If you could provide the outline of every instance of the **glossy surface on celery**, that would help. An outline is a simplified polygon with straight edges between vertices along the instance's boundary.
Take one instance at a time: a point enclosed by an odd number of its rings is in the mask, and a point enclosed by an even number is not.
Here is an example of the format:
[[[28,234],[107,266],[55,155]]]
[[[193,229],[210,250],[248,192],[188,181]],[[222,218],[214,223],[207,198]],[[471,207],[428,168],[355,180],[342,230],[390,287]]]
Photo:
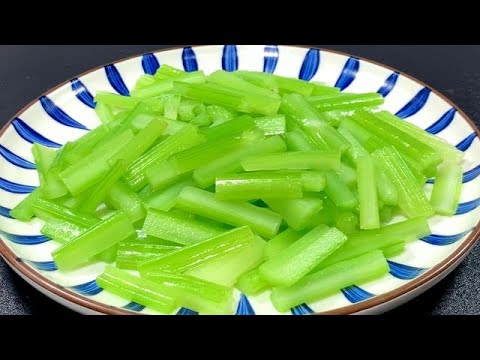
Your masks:
[[[463,169],[462,166],[454,163],[447,163],[441,165],[438,170],[433,189],[430,202],[431,202],[433,208],[437,214],[448,216],[454,215],[457,211],[461,194]]]
[[[239,290],[243,293],[248,296],[252,296],[257,295],[267,290],[270,286],[263,278],[258,268],[257,268],[241,276],[238,280],[235,286]]]
[[[34,206],[38,198],[42,197],[41,188],[37,188],[24,199],[14,208],[10,212],[10,216],[21,221],[28,221],[32,219],[35,215],[34,210]]]
[[[34,144],[32,147],[32,152],[39,176],[40,186],[44,184],[46,174],[54,159],[56,155],[56,151],[52,149],[38,144]]]
[[[130,270],[138,270],[138,265],[146,261],[169,253],[180,249],[182,247],[178,246],[160,245],[140,242],[134,243],[126,242],[128,243],[123,242],[118,245],[116,257],[116,266],[121,269]]]
[[[340,153],[336,152],[295,152],[291,153],[280,153],[254,156],[244,159],[241,163],[245,171],[281,170],[318,170],[337,169],[340,165]]]
[[[113,185],[108,194],[106,201],[110,206],[117,210],[124,211],[130,218],[134,222],[138,221],[144,218],[146,214],[146,212],[142,202],[138,195],[131,190],[124,182],[119,181]]]
[[[49,219],[42,228],[41,231],[42,234],[61,244],[65,244],[73,240],[83,233],[87,228],[78,225],[64,220]]]
[[[344,94],[321,96],[313,96],[308,98],[308,100],[317,110],[322,111],[345,110],[352,110],[382,105],[384,103],[384,99],[382,95],[377,93],[353,94],[342,93]]]
[[[90,227],[98,223],[99,219],[96,218],[77,211],[75,211],[60,205],[54,202],[46,200],[39,198],[33,206],[34,212],[36,216],[47,222],[51,220],[56,220],[67,221],[82,227]]]
[[[377,189],[373,159],[368,155],[358,158],[357,163],[357,177],[360,211],[360,228],[366,230],[379,228],[380,226],[379,208],[378,204]]]
[[[264,255],[266,260],[268,260],[279,254],[282,251],[287,248],[304,235],[303,233],[294,230],[290,228],[287,229],[266,243],[264,250]]]
[[[175,206],[176,198],[185,187],[189,187],[195,185],[191,179],[186,179],[175,184],[161,191],[155,192],[150,191],[146,196],[141,198],[146,208],[150,209],[151,208],[162,211],[169,211]]]
[[[323,201],[318,198],[304,198],[302,199],[283,199],[279,200],[269,199],[262,199],[272,210],[281,215],[288,225],[299,232],[304,229],[309,225],[311,218],[321,210],[323,206]]]
[[[344,182],[340,180],[339,176],[334,172],[330,171],[325,173],[326,181],[326,186],[324,191],[335,204],[338,207],[345,210],[354,210],[358,205],[358,200],[352,192]]]

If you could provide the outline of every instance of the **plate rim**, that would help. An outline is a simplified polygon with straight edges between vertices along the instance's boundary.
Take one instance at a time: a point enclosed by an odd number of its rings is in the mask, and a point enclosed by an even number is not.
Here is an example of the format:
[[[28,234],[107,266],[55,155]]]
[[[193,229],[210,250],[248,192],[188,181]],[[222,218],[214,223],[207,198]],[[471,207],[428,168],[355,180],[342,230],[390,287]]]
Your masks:
[[[479,240],[480,230],[480,219],[469,237],[449,256],[441,262],[410,282],[395,289],[359,303],[324,312],[317,312],[311,315],[350,315],[384,305],[399,298],[408,295],[418,296],[422,287],[446,271],[453,266],[458,266],[461,262],[455,263],[474,247]],[[142,315],[132,311],[111,306],[86,297],[56,284],[28,265],[13,252],[6,244],[5,240],[0,236],[0,254],[7,264],[13,267],[39,286],[51,292],[56,295],[87,309],[108,315]],[[314,49],[324,52],[340,55],[348,58],[353,57],[363,61],[397,73],[429,89],[457,111],[461,115],[476,134],[480,138],[480,130],[473,121],[461,108],[440,92],[415,77],[397,69],[379,62],[345,52],[319,47],[303,45],[280,45],[286,47],[297,48]],[[198,48],[216,45],[183,45],[175,46],[164,49],[150,51],[115,60],[88,70],[47,90],[19,110],[0,130],[0,138],[4,134],[14,119],[18,117],[38,101],[41,96],[46,96],[60,88],[69,84],[72,79],[79,78],[104,68],[108,65],[122,63],[152,53],[160,53],[169,51],[180,50],[186,47]]]

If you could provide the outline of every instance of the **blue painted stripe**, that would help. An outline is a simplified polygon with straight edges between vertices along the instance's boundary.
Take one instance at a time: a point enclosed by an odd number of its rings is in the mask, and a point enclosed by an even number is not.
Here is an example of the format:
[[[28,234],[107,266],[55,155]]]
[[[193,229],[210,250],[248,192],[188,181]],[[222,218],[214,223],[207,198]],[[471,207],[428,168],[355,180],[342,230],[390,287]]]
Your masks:
[[[376,92],[382,95],[384,97],[388,96],[390,93],[394,88],[397,82],[399,77],[399,73],[395,72],[394,72],[387,78],[384,84],[384,85]]]
[[[10,214],[11,209],[5,208],[7,207],[0,206],[0,216],[2,216],[8,218],[13,219],[13,218]]]
[[[452,108],[452,109],[448,110],[445,114],[441,116],[441,118],[425,130],[431,134],[435,134],[434,135],[439,133],[445,129],[451,124],[454,119],[455,115],[457,111],[456,110]]]
[[[317,49],[310,49],[306,55],[299,74],[299,79],[309,81],[315,76],[319,69],[321,60],[320,55],[320,51]]]
[[[367,300],[375,296],[375,295],[372,294],[359,287],[354,285],[341,290],[343,294],[347,299],[349,301],[352,303],[356,303]]]
[[[239,62],[237,48],[235,45],[225,45],[223,51],[222,62],[222,66],[223,70],[230,72],[232,72],[238,70],[239,64]]]
[[[108,80],[112,87],[121,95],[126,96],[130,96],[130,93],[124,81],[115,65],[111,64],[106,66],[105,69]]]
[[[15,183],[5,179],[1,178],[0,179],[0,189],[4,190],[11,193],[20,194],[29,194],[34,191],[37,187],[21,184]]]
[[[39,100],[43,108],[48,115],[54,120],[63,125],[74,128],[84,130],[89,130],[84,125],[75,120],[67,114],[59,107],[49,98],[45,96],[41,96]]]
[[[417,277],[426,271],[428,269],[413,267],[408,265],[402,264],[387,260],[388,263],[390,268],[390,274],[395,277],[402,280],[411,280]]]
[[[137,312],[140,312],[145,309],[145,306],[139,304],[135,302],[131,302],[123,307],[124,309]]]
[[[480,165],[478,165],[478,166],[464,173],[462,181],[464,184],[469,182],[475,179],[479,176],[480,176]],[[429,184],[434,184],[435,180],[436,179],[430,179],[426,182]]]
[[[71,80],[71,87],[77,98],[83,103],[89,107],[93,109],[96,107],[96,104],[93,96],[83,83],[77,78],[75,78]]]
[[[0,146],[0,155],[13,165],[26,169],[34,170],[36,168],[35,164],[20,157],[1,145]]]
[[[93,296],[98,294],[104,290],[98,286],[95,280],[92,281],[87,283],[74,286],[73,286],[69,288],[85,296]]]
[[[192,316],[199,315],[198,312],[193,311],[189,309],[183,308],[181,308],[177,313],[177,315],[188,316]]]
[[[17,118],[12,121],[12,125],[19,135],[21,137],[28,142],[32,143],[38,143],[45,146],[53,148],[59,148],[63,145],[61,145],[46,138],[42,135],[37,132],[27,125],[23,120]]]
[[[182,54],[182,58],[183,64],[185,71],[189,72],[198,71],[198,64],[195,53],[191,47],[186,47],[185,49],[184,47]]]
[[[37,269],[42,271],[53,272],[58,270],[58,269],[54,261],[39,262],[33,261],[28,261],[29,263]]]
[[[468,213],[474,210],[480,206],[480,198],[467,202],[459,204],[458,208],[456,212],[456,215],[460,215]]]
[[[2,235],[8,240],[16,244],[22,245],[26,245],[30,246],[42,244],[47,242],[51,240],[47,237],[43,235],[18,235],[9,233],[2,231],[0,231],[1,236]]]
[[[401,117],[399,118],[405,119],[414,115],[420,111],[425,105],[428,100],[429,96],[430,96],[431,90],[427,88],[423,88],[423,89],[419,91],[415,97],[406,104],[401,110],[396,113],[396,116]]]
[[[240,298],[239,303],[237,309],[236,315],[255,315],[255,312],[248,299],[243,293]]]
[[[349,87],[355,79],[359,70],[360,66],[360,62],[358,58],[350,57],[345,65],[343,70],[339,78],[336,83],[335,87],[340,88],[342,91]]]
[[[142,60],[142,66],[145,73],[151,75],[155,75],[155,74],[160,67],[160,64],[157,58],[154,54],[150,53],[143,55]]]
[[[291,309],[292,316],[293,315],[298,315],[296,316],[303,315],[309,315],[315,312],[307,305],[306,304],[302,304]]]
[[[263,71],[267,73],[274,73],[276,69],[278,63],[279,57],[279,49],[277,45],[267,45],[264,50],[264,66]]]
[[[462,233],[453,235],[440,235],[434,234],[421,238],[421,240],[432,245],[439,246],[445,246],[450,245],[460,240],[461,239],[473,230],[473,228]]]
[[[473,133],[466,138],[457,145],[456,146],[457,149],[464,152],[468,150],[471,146],[473,142],[477,137],[477,133]]]

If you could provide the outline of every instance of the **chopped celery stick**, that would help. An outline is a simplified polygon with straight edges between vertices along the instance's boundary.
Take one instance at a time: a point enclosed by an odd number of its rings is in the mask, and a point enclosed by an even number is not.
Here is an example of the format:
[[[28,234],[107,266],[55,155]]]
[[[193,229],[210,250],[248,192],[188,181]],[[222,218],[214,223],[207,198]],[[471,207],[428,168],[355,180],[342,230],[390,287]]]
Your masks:
[[[122,149],[123,146],[134,138],[133,133],[129,130],[127,130],[116,137],[94,149],[90,154],[60,173],[60,177],[70,191],[72,195],[77,195],[94,185],[104,176],[108,173],[110,167],[107,162],[111,158]]]
[[[139,158],[130,166],[124,178],[127,183],[133,190],[137,191],[148,185],[148,180],[146,176],[146,170],[152,166],[168,159],[172,155],[174,154],[195,146],[205,141],[205,138],[199,134],[197,128],[188,126],[161,142]]]
[[[362,156],[368,155],[368,152],[360,143],[346,128],[340,127],[337,131],[352,145],[349,149],[345,154],[347,158],[352,164],[356,165],[357,163],[357,159]]]
[[[183,273],[193,269],[205,263],[234,252],[237,252],[253,243],[256,238],[249,227],[245,226],[233,230],[199,243],[187,246],[174,252],[155,259],[149,260],[139,265],[139,269],[142,275],[158,271],[176,273]]]
[[[384,207],[380,209],[380,219],[382,223],[388,223],[392,220],[394,216],[394,212],[393,208],[388,206],[384,206]]]
[[[123,96],[107,92],[97,91],[95,98],[96,104],[101,103],[112,106],[124,109],[128,109],[130,110],[136,107],[141,100],[131,97]]]
[[[346,185],[351,187],[356,184],[357,180],[357,177],[356,170],[349,166],[343,163],[341,163],[339,168],[337,169],[337,173],[341,181],[345,183]]]
[[[238,116],[239,115],[235,112],[231,110],[221,106],[217,105],[213,105],[206,107],[206,109],[207,113],[212,121],[213,122],[217,125],[227,122],[234,119],[234,118]]]
[[[198,220],[190,219],[170,213],[162,212],[154,210],[150,210],[146,218],[143,228],[143,230],[146,234],[183,245],[190,245],[207,240],[215,236],[222,234],[225,231],[221,227],[208,224]]]
[[[334,203],[325,194],[321,194],[321,198],[323,202],[323,206],[322,210],[310,218],[307,225],[306,225],[305,229],[311,229],[321,224],[324,224],[332,227],[336,226],[336,222],[338,217],[338,210]]]
[[[74,151],[62,152],[62,156],[65,163],[70,165],[76,163],[84,157],[91,153],[94,148],[103,142],[107,140],[111,139],[111,133],[109,133],[109,129],[104,125],[102,125],[89,132],[74,142]]]
[[[183,99],[185,100],[182,100],[178,109],[178,117],[180,121],[189,122],[193,120],[196,116],[194,112],[195,107],[198,105],[198,102],[192,101],[187,99]]]
[[[265,244],[264,240],[257,236],[253,242],[241,250],[209,261],[187,272],[186,274],[221,285],[231,287],[238,281],[239,277],[257,267],[263,262],[263,253]]]
[[[436,177],[431,198],[431,203],[433,208],[437,214],[448,216],[452,216],[457,212],[462,188],[462,180],[463,170],[462,166],[454,163],[445,163],[440,166]]]
[[[307,227],[311,218],[323,208],[323,201],[318,198],[304,198],[302,199],[280,199],[282,200],[263,199],[272,210],[281,215],[288,225],[295,230],[300,231]]]
[[[334,228],[330,228],[325,225],[320,225],[312,230],[274,257],[261,265],[259,269],[260,273],[269,284],[284,287],[292,286],[310,272],[324,260],[339,248],[347,241],[347,237],[338,230]]]
[[[134,90],[138,90],[152,85],[156,83],[154,76],[149,74],[145,74],[138,79],[135,85]]]
[[[354,214],[350,212],[342,212],[337,215],[335,227],[344,233],[344,234],[349,235],[353,233],[358,230],[359,221],[358,217]]]
[[[42,190],[42,197],[50,200],[59,198],[68,194],[68,190],[59,175],[67,164],[66,161],[66,155],[73,149],[74,145],[73,143],[68,143],[56,152],[56,156],[50,166],[48,171],[45,175],[44,184],[41,186]]]
[[[118,127],[118,131],[122,131],[126,129],[135,130],[135,126],[133,124],[138,120],[136,119],[142,118],[147,114],[151,115],[151,108],[148,104],[144,102],[140,102],[133,110],[129,112],[127,116],[120,121],[119,120]]]
[[[281,135],[285,134],[286,130],[286,120],[284,115],[274,115],[276,116],[263,117],[254,119],[255,125],[258,129],[262,130],[266,136]]]
[[[368,155],[357,158],[357,176],[358,190],[360,209],[360,228],[364,230],[375,229],[380,227],[379,207],[378,204],[377,189],[373,159]]]
[[[164,131],[164,135],[169,136],[175,135],[176,134],[187,127],[193,129],[197,129],[196,125],[189,124],[184,122],[166,119],[167,118],[163,118],[161,119],[167,123],[167,127]]]
[[[102,124],[107,124],[111,123],[114,119],[114,115],[111,108],[108,104],[102,102],[98,103],[97,103],[95,107],[95,111]]]
[[[285,140],[287,144],[288,150],[294,152],[300,151],[301,152],[310,152],[316,150],[315,146],[310,142],[300,130],[285,133]]]
[[[116,266],[121,269],[128,270],[138,270],[138,265],[143,262],[169,253],[180,249],[182,247],[176,246],[160,245],[156,244],[140,243],[127,243],[122,242],[118,246],[116,257]]]
[[[131,91],[131,96],[140,100],[145,99],[155,98],[159,96],[172,91],[173,89],[173,80],[165,80],[163,81],[159,81],[149,86],[140,88],[141,89],[136,89]]]
[[[10,216],[18,220],[26,222],[32,219],[35,215],[33,206],[42,195],[41,188],[37,188],[26,197],[14,208],[10,212]]]
[[[94,260],[104,262],[108,264],[112,264],[112,263],[116,262],[117,255],[118,243],[110,248],[96,255],[93,259]]]
[[[168,97],[165,103],[164,116],[168,119],[173,120],[177,120],[178,116],[178,111],[180,106],[181,98],[178,96],[170,96],[172,97]]]
[[[40,185],[43,185],[47,173],[56,156],[55,150],[38,144],[33,144],[32,148],[32,152],[37,169],[39,177]]]
[[[260,273],[260,272],[257,268],[241,276],[238,280],[235,286],[244,294],[248,296],[254,296],[259,294],[268,289],[270,286],[263,278]]]
[[[187,74],[187,72],[181,70],[170,66],[165,64],[164,63],[157,71],[154,76],[155,80],[157,81],[167,79],[174,79],[178,78]]]
[[[418,185],[416,178],[398,152],[395,148],[391,147],[376,151],[373,155],[375,162],[380,164],[394,184],[398,193],[398,204],[407,217],[412,218],[423,216],[429,216],[433,215],[434,211],[427,198],[422,187]]]
[[[224,175],[217,177],[216,184],[216,191],[215,195],[218,200],[245,201],[259,199],[299,199],[303,197],[303,189],[302,182],[300,177],[290,176],[286,174],[282,176],[277,174],[270,177],[268,173],[246,173],[248,174],[228,175]]]
[[[131,190],[124,182],[119,181],[112,186],[106,198],[106,202],[113,208],[117,210],[121,210],[129,216],[133,223],[143,219],[146,215],[146,212],[144,208],[141,200],[138,195]]]
[[[395,245],[390,246],[386,248],[383,248],[382,251],[386,259],[391,258],[401,254],[405,251],[405,247],[406,243],[402,241],[402,242],[399,243]]]
[[[335,204],[338,207],[345,210],[354,210],[358,205],[358,200],[352,192],[343,181],[341,181],[339,177],[335,172],[330,171],[325,173],[326,181],[326,186],[324,191],[328,196]]]
[[[118,213],[92,227],[72,241],[53,251],[52,255],[57,266],[61,270],[72,270],[88,262],[94,256],[110,248],[110,247],[134,234],[135,230],[131,224],[130,220],[126,214],[122,212]]]
[[[187,275],[183,275],[163,273],[148,274],[147,278],[164,287],[165,294],[169,295],[181,306],[200,313],[208,315],[230,315],[233,310],[233,289],[228,287],[222,286],[203,280],[197,279]]]
[[[357,114],[354,112],[353,116],[349,116],[343,119],[339,127],[339,131],[343,134],[342,130],[345,130],[359,142],[361,146],[362,146],[368,151],[370,150],[365,147],[368,140],[372,138],[377,138],[376,136],[361,126],[358,121],[354,119]],[[377,140],[385,146],[388,144],[380,139]]]
[[[252,83],[272,90],[279,93],[291,92],[298,93],[309,97],[317,87],[317,85],[302,80],[291,78],[283,77],[266,73],[247,71],[238,71],[234,73],[243,79]]]
[[[39,198],[33,206],[34,212],[37,217],[47,222],[51,220],[56,220],[67,221],[79,226],[83,227],[88,228],[98,223],[100,219],[84,214],[75,211],[53,202]]]
[[[191,120],[191,123],[194,125],[202,127],[203,126],[209,126],[212,124],[212,120],[208,114],[209,113],[205,112],[195,116],[195,118]]]
[[[267,209],[257,207],[249,203],[237,202],[227,202],[216,200],[215,195],[209,192],[191,187],[182,190],[177,199],[176,207],[195,214],[234,226],[251,226],[252,230],[265,237],[270,238],[274,237],[278,232],[282,219],[279,215]]]
[[[217,176],[228,173],[237,173],[242,171],[241,160],[249,156],[260,154],[264,154],[280,152],[285,152],[286,148],[285,144],[280,137],[275,136],[265,139],[261,139],[257,142],[252,142],[248,141],[239,148],[231,152],[219,157],[202,167],[194,171],[193,178],[198,186],[202,188],[206,188],[215,184],[216,175]]]
[[[176,183],[169,187],[161,191],[151,193],[143,199],[145,206],[150,209],[154,209],[162,211],[169,211],[175,206],[176,198],[185,187],[193,186],[193,182],[191,178],[186,179],[186,180]]]
[[[42,228],[41,231],[42,234],[61,244],[65,244],[73,240],[78,237],[84,232],[86,231],[86,228],[65,220],[49,219]]]
[[[143,113],[145,114],[140,114],[131,122],[131,126],[133,131],[138,134],[141,130],[145,129],[153,120],[159,120],[161,119],[157,116],[152,114]],[[166,126],[167,128],[168,124],[165,120],[165,128]]]
[[[129,272],[117,269],[113,266],[108,266],[103,274],[96,279],[98,286],[113,294],[121,297],[128,301],[133,301],[139,304],[160,312],[168,314],[172,312],[177,306],[174,299],[164,293],[165,287],[152,281],[131,275]]]
[[[389,272],[389,266],[381,251],[374,251],[360,257],[330,266],[316,273],[307,276],[289,288],[274,288],[271,295],[271,300],[276,309],[281,312],[286,311],[295,306],[305,303],[312,303],[338,292],[342,289],[350,286],[364,283],[381,277]]]
[[[277,255],[282,251],[287,248],[295,242],[302,237],[303,234],[292,229],[293,228],[289,228],[266,243],[264,250],[264,255],[266,260],[271,259]]]
[[[98,183],[95,186],[86,196],[80,204],[78,210],[85,213],[94,214],[100,204],[104,201],[114,184],[118,181],[125,171],[127,166],[126,162],[123,160],[118,160],[113,166],[107,175]]]
[[[384,99],[382,95],[377,93],[351,94],[352,93],[342,93],[342,94],[322,96],[317,96],[309,97],[308,100],[317,110],[321,111],[346,110],[352,110],[378,106],[384,104]]]
[[[302,152],[280,153],[257,155],[244,159],[241,163],[245,171],[281,170],[320,170],[337,169],[340,165],[340,152],[319,152]]]
[[[398,193],[396,188],[391,179],[390,179],[380,163],[375,163],[375,180],[377,188],[378,198],[386,205],[393,206],[397,205],[398,201]]]
[[[202,132],[202,133],[209,141],[214,140],[218,140],[226,137],[241,136],[245,132],[251,130],[255,127],[255,123],[253,119],[249,116],[244,115],[231,121],[226,122],[214,127],[209,128]]]

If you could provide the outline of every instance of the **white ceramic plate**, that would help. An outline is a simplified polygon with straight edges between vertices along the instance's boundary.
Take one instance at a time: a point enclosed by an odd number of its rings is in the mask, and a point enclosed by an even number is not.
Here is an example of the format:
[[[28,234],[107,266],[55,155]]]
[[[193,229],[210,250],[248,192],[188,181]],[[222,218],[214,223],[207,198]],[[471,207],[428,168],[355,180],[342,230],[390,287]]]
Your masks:
[[[99,263],[68,273],[58,271],[50,254],[59,245],[40,235],[41,221],[36,219],[27,225],[9,217],[9,211],[39,184],[30,149],[33,141],[55,148],[77,138],[99,125],[94,109],[93,97],[97,91],[108,91],[127,95],[139,77],[146,73],[153,74],[162,63],[190,71],[201,69],[208,73],[221,69],[232,71],[237,69],[262,71],[314,81],[321,81],[349,92],[378,92],[385,96],[384,108],[442,138],[465,152],[464,185],[458,214],[451,218],[436,216],[430,222],[434,234],[408,245],[404,254],[390,260],[391,272],[383,278],[367,284],[358,284],[322,301],[294,308],[286,314],[332,313],[336,314],[381,313],[405,302],[426,290],[444,277],[458,265],[473,247],[479,232],[480,200],[480,146],[477,129],[466,115],[444,97],[421,82],[387,67],[362,59],[326,50],[270,45],[216,45],[210,46],[180,48],[136,57],[90,71],[57,87],[23,109],[1,130],[0,145],[0,234],[0,252],[9,265],[33,286],[60,303],[82,313],[122,314],[154,312],[137,304],[123,300],[99,288],[94,281],[106,264]],[[278,314],[270,303],[268,293],[248,298],[237,292],[234,314]],[[194,314],[186,309],[179,309],[178,314]]]

